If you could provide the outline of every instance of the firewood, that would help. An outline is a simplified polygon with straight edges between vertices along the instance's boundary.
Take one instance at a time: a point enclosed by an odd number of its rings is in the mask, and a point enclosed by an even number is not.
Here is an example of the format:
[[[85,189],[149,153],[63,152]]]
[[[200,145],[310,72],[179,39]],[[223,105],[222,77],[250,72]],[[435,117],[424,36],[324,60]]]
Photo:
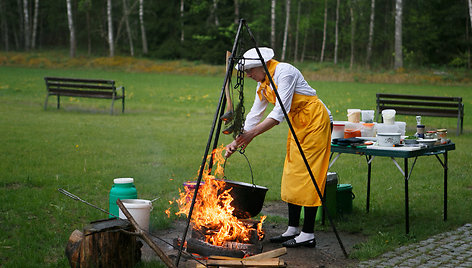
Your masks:
[[[172,268],[177,268],[174,264],[170,259],[154,242],[148,235],[139,225],[132,216],[123,204],[120,199],[117,199],[116,203],[123,213],[134,227],[136,231],[134,234],[144,240],[159,257],[162,260],[166,266]]]
[[[283,255],[287,253],[287,249],[284,247],[282,248],[281,248],[266,252],[251,256],[250,256],[244,259],[251,260],[259,260],[264,259],[275,258]]]
[[[249,260],[245,259],[239,260],[207,260],[206,263],[207,266],[218,266],[239,267],[286,267],[286,265],[284,261],[278,258],[269,258],[271,259],[255,260]]]
[[[80,262],[79,258],[80,258],[79,250],[78,250],[82,241],[84,236],[82,232],[78,230],[74,230],[70,236],[69,239],[68,243],[66,247],[65,253],[71,267],[78,267],[80,266]]]
[[[65,252],[71,267],[79,267],[83,268],[94,267],[132,267],[140,261],[141,257],[141,242],[137,241],[135,237],[124,232],[121,230],[131,230],[132,226],[126,221],[118,219],[108,219],[93,222],[84,228],[83,232],[76,230],[70,236]]]

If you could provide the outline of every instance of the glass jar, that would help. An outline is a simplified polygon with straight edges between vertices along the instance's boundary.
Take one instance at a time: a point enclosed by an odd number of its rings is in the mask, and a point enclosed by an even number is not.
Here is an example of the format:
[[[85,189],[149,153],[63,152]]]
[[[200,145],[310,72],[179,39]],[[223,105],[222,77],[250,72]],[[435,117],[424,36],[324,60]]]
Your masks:
[[[427,131],[425,134],[425,139],[437,139],[437,132],[435,131]]]
[[[443,144],[447,143],[447,129],[438,129],[437,131],[437,135],[441,142]]]

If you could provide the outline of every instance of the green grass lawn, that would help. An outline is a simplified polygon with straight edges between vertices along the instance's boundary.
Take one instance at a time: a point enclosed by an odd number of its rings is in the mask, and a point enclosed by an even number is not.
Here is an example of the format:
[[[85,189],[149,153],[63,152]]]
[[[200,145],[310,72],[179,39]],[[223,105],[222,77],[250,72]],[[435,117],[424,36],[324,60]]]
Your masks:
[[[108,217],[101,212],[60,194],[56,189],[63,188],[100,207],[108,209],[108,194],[115,177],[133,177],[140,198],[150,199],[160,197],[154,204],[151,220],[151,229],[168,227],[175,217],[168,219],[164,212],[169,206],[168,201],[176,198],[183,182],[194,179],[200,166],[225,75],[205,76],[108,71],[97,69],[50,69],[10,67],[0,66],[0,234],[0,265],[6,267],[68,267],[64,251],[69,236],[74,229],[81,229],[91,221]],[[472,222],[472,205],[471,152],[472,144],[471,116],[465,115],[464,135],[455,137],[456,120],[452,118],[423,118],[423,123],[430,129],[447,128],[451,139],[456,143],[456,150],[449,154],[448,222],[442,222],[442,170],[434,156],[419,158],[410,181],[410,235],[404,235],[403,177],[389,159],[377,158],[374,163],[370,214],[365,213],[366,170],[364,156],[343,155],[331,169],[339,175],[340,183],[351,183],[356,196],[353,214],[335,222],[341,231],[363,233],[369,237],[368,241],[355,247],[352,257],[363,259],[372,258],[385,251]],[[309,81],[311,85],[318,90],[318,94],[331,110],[335,120],[346,120],[347,108],[375,109],[375,94],[379,92],[464,97],[466,114],[472,106],[472,86],[450,86]],[[78,98],[62,98],[60,111],[55,108],[55,97],[50,97],[48,110],[44,111],[43,106],[46,93],[43,76],[56,76],[110,79],[126,87],[126,114],[120,114],[121,103],[115,103],[115,116],[109,116],[110,100]],[[283,166],[287,128],[286,124],[282,124],[253,141],[245,152],[251,162],[256,183],[269,187],[266,201],[279,200],[281,171]],[[226,175],[229,179],[250,182],[249,169],[243,157],[235,155],[228,162]],[[246,78],[246,106],[248,110],[253,100],[255,83]],[[407,134],[414,135],[415,117],[398,116],[396,120],[407,122]],[[230,136],[220,135],[219,144],[225,144],[231,141]]]

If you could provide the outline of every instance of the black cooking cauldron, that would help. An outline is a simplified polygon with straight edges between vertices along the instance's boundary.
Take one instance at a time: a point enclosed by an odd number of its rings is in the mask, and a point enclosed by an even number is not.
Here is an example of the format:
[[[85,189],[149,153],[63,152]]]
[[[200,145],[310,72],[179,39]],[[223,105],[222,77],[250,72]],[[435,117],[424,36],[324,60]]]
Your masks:
[[[262,209],[266,193],[268,190],[268,188],[261,186],[256,185],[243,182],[227,180],[222,180],[226,183],[225,186],[225,190],[232,188],[229,193],[233,199],[230,206],[234,207],[233,215],[240,219],[244,219],[253,217],[260,213]]]
[[[231,206],[235,208],[233,212],[234,216],[240,219],[244,219],[253,217],[260,213],[262,209],[265,198],[266,193],[268,190],[268,188],[261,186],[255,184],[251,166],[249,161],[247,157],[244,153],[244,151],[239,151],[246,159],[250,169],[251,174],[252,184],[237,181],[227,180],[226,178],[222,180],[226,183],[225,190],[232,188],[232,189],[229,193],[233,199]],[[225,168],[226,160],[228,159],[225,159],[224,169]]]

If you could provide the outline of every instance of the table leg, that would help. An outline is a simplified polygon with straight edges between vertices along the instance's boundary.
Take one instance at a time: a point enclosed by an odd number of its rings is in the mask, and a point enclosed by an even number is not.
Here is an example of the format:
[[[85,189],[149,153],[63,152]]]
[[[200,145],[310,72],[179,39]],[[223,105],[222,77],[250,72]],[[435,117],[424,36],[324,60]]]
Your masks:
[[[444,167],[443,165],[444,171],[444,221],[448,220],[447,219],[447,184],[448,162],[448,153],[447,150],[444,154]]]
[[[408,172],[408,158],[404,158],[404,170],[405,170],[404,174],[405,192],[405,222],[406,234],[410,233],[409,232],[409,205],[408,186],[408,178],[409,176],[407,170]]]
[[[366,207],[366,211],[367,213],[369,212],[370,204],[370,194],[371,176],[371,162],[372,156],[370,155],[365,157],[367,158],[368,169],[368,173],[367,190]]]

